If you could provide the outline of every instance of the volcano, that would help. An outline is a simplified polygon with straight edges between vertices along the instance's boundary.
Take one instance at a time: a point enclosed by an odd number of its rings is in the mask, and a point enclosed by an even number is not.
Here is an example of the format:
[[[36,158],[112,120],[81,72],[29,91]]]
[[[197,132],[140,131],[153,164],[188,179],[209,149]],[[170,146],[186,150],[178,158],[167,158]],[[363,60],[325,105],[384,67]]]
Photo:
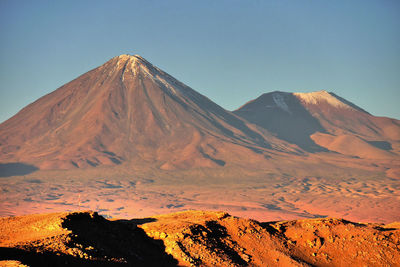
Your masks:
[[[352,103],[332,93],[325,91],[320,91],[308,93],[290,93],[277,91],[264,94],[239,108],[234,113],[249,121],[258,125],[275,134],[280,138],[296,145],[309,152],[334,152],[354,157],[372,159],[394,159],[399,157],[400,121],[395,119],[374,116]]]
[[[139,56],[121,55],[110,60],[103,65],[88,72],[24,108],[16,115],[0,125],[0,162],[21,162],[28,163],[43,169],[63,169],[93,167],[101,165],[115,165],[132,162],[145,162],[162,169],[223,166],[236,157],[231,154],[259,157],[272,149],[284,152],[295,153],[297,149],[274,137],[265,130],[254,126],[230,112],[225,110],[207,98],[177,80]]]

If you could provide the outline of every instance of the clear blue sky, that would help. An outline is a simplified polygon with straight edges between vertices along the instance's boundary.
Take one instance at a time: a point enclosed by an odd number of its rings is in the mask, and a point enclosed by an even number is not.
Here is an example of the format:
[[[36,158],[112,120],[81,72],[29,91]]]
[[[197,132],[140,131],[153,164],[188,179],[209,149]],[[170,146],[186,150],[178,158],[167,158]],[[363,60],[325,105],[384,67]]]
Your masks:
[[[26,105],[95,67],[120,54],[138,54],[227,109],[232,110],[263,93],[276,90],[285,91],[304,92],[324,89],[333,92],[351,101],[375,115],[400,118],[400,1],[396,0],[302,0],[208,0],[196,1],[192,0],[94,1],[40,1],[0,0],[0,122],[6,120]]]

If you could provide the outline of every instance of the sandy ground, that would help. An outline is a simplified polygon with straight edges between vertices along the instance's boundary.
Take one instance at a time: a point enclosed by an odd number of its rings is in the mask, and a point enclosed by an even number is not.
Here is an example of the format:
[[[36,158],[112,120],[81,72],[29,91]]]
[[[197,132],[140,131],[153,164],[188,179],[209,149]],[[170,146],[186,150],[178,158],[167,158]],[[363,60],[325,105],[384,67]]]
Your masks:
[[[120,218],[145,217],[153,215],[192,209],[213,210],[223,210],[237,216],[265,221],[328,217],[337,217],[359,222],[389,223],[395,221],[400,221],[400,179],[386,177],[384,173],[366,170],[350,171],[344,168],[326,175],[304,175],[312,171],[305,170],[297,173],[277,173],[273,170],[256,171],[245,173],[238,170],[227,171],[223,169],[209,171],[205,170],[173,172],[152,170],[146,172],[119,167],[120,169],[95,168],[86,170],[54,171],[40,171],[24,176],[0,177],[0,217],[37,213],[59,212],[77,210],[93,210],[105,215]]]

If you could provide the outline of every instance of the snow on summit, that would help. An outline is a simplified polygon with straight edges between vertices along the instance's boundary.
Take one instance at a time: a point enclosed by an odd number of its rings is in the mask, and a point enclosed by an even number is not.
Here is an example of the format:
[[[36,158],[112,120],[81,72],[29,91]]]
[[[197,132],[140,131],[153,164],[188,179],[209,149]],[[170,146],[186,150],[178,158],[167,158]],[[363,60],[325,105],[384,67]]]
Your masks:
[[[307,104],[311,104],[315,105],[322,102],[326,102],[331,105],[338,108],[351,108],[350,106],[344,103],[332,95],[328,92],[324,90],[319,91],[306,93],[293,93],[294,97],[295,96],[301,101]]]
[[[173,88],[179,83],[174,78],[157,67],[153,65],[145,59],[139,55],[122,54],[122,55],[115,57],[116,63],[115,69],[119,70],[123,69],[122,76],[122,81],[125,81],[125,73],[130,72],[134,77],[140,73],[139,72],[145,75],[152,80],[163,85],[163,87],[169,90],[173,94],[177,95],[176,89],[180,89],[179,86],[177,88]]]

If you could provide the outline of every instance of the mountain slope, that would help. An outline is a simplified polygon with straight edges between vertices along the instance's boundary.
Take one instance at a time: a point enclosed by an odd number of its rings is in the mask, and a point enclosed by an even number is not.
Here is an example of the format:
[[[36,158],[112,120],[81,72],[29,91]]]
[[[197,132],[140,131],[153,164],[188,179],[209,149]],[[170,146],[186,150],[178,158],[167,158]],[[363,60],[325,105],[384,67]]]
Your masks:
[[[195,166],[205,167],[224,166],[227,161],[228,150],[261,158],[254,150],[272,149],[289,152],[294,150],[262,129],[261,130],[222,108],[213,102],[154,66],[139,56],[122,55],[112,59],[101,66],[85,74],[29,105],[13,117],[0,125],[0,162],[28,162],[43,169],[84,167],[119,164],[125,162],[146,162],[164,169],[187,168]]]
[[[352,103],[334,94],[323,91],[307,93],[295,93],[275,92],[264,94],[258,98],[247,103],[234,112],[245,119],[262,127],[274,133],[280,138],[297,145],[310,152],[334,151],[346,155],[364,158],[375,158],[390,159],[399,157],[400,121],[393,119],[381,117],[375,117]]]

